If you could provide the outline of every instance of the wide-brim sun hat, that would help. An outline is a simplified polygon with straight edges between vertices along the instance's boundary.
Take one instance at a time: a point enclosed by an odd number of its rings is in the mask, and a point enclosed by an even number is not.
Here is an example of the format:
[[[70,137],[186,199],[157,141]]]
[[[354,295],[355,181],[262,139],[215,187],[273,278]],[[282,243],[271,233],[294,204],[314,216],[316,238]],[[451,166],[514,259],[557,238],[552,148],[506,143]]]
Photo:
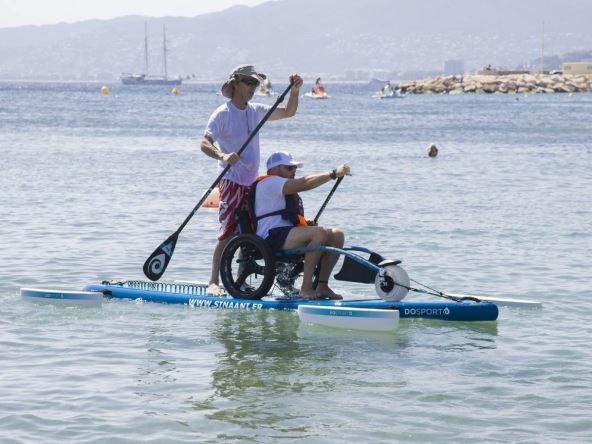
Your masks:
[[[232,99],[233,86],[232,81],[250,77],[256,80],[261,83],[268,77],[265,74],[259,73],[256,71],[253,65],[245,64],[237,66],[233,69],[228,78],[222,86],[221,91],[222,95],[227,98]]]
[[[280,165],[284,165],[289,166],[287,165],[295,166],[298,168],[302,168],[304,163],[294,160],[292,155],[287,152],[276,152],[271,154],[267,160],[266,165],[268,170]]]

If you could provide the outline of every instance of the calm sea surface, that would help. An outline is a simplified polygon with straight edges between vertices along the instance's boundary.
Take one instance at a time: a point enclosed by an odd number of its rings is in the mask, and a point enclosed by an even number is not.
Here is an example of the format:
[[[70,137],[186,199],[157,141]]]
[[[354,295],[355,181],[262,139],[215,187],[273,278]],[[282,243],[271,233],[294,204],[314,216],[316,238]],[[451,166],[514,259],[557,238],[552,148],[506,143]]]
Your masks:
[[[543,310],[502,309],[498,322],[477,324],[403,320],[397,333],[378,334],[332,330],[300,325],[295,313],[218,311],[117,300],[105,302],[99,310],[36,305],[20,300],[19,287],[77,288],[106,279],[142,279],[142,264],[155,247],[178,227],[216,177],[215,162],[199,152],[198,142],[211,111],[223,101],[214,84],[183,85],[179,96],[170,95],[168,87],[125,87],[113,83],[110,96],[101,96],[99,84],[36,84],[0,83],[0,397],[0,443],[74,442],[81,443],[154,442],[406,442],[503,443],[592,442],[592,278],[592,94],[561,95],[410,96],[400,100],[373,100],[371,87],[359,85],[329,85],[330,101],[302,100],[296,118],[268,123],[262,128],[262,158],[276,150],[289,150],[306,164],[301,173],[322,172],[348,161],[353,171],[333,197],[320,222],[345,229],[349,244],[371,247],[388,258],[399,258],[412,278],[445,291],[535,299],[544,302]],[[215,210],[199,210],[181,235],[165,280],[206,280],[217,226]],[[373,296],[373,287],[339,282],[334,287],[349,296]],[[329,185],[305,194],[305,207],[313,214],[330,189]],[[441,150],[437,159],[426,158],[425,148],[434,141]]]

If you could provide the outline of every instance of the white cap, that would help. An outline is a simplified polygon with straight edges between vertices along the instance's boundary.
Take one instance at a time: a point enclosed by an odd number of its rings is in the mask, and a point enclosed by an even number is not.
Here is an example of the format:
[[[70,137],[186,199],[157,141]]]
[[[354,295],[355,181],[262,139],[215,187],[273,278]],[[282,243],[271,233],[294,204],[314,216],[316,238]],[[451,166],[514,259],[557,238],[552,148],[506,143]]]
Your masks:
[[[266,166],[268,171],[269,170],[274,167],[281,165],[290,165],[295,166],[298,168],[304,167],[302,162],[295,161],[290,153],[286,152],[276,152],[271,154],[267,160]]]

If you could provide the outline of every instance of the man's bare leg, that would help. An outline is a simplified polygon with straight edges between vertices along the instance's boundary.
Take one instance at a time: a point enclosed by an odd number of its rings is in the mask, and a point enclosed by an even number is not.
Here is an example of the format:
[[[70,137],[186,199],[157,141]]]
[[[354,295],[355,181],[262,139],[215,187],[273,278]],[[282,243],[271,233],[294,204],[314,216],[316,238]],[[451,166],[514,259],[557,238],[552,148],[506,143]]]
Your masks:
[[[294,227],[289,233],[283,246],[283,250],[308,246],[319,246],[324,245],[327,241],[328,231],[321,227]],[[304,299],[316,299],[319,297],[316,290],[313,288],[312,279],[314,270],[320,259],[321,255],[320,251],[305,252],[302,287],[301,285],[300,296]]]
[[[328,286],[328,282],[334,267],[339,258],[339,254],[326,252],[323,256],[321,263],[321,272],[319,276],[319,280],[316,291],[318,296],[325,297],[332,299],[342,299],[341,295],[334,293],[332,289]],[[337,248],[342,248],[344,244],[345,238],[344,233],[340,230],[327,227],[328,237],[326,245]]]
[[[223,293],[219,286],[219,279],[220,265],[222,253],[230,238],[222,240],[218,240],[218,241],[214,250],[212,262],[211,274],[207,291],[208,296],[209,295],[219,296]]]

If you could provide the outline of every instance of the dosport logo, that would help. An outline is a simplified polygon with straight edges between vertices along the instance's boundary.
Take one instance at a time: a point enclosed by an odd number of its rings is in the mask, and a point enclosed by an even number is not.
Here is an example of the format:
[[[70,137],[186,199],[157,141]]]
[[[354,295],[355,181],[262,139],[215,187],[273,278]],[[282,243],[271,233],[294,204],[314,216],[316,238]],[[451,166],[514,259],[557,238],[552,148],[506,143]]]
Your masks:
[[[439,318],[448,317],[450,314],[450,310],[448,307],[442,308],[438,308],[426,307],[424,308],[406,308],[403,310],[405,316],[412,317],[432,317]]]

